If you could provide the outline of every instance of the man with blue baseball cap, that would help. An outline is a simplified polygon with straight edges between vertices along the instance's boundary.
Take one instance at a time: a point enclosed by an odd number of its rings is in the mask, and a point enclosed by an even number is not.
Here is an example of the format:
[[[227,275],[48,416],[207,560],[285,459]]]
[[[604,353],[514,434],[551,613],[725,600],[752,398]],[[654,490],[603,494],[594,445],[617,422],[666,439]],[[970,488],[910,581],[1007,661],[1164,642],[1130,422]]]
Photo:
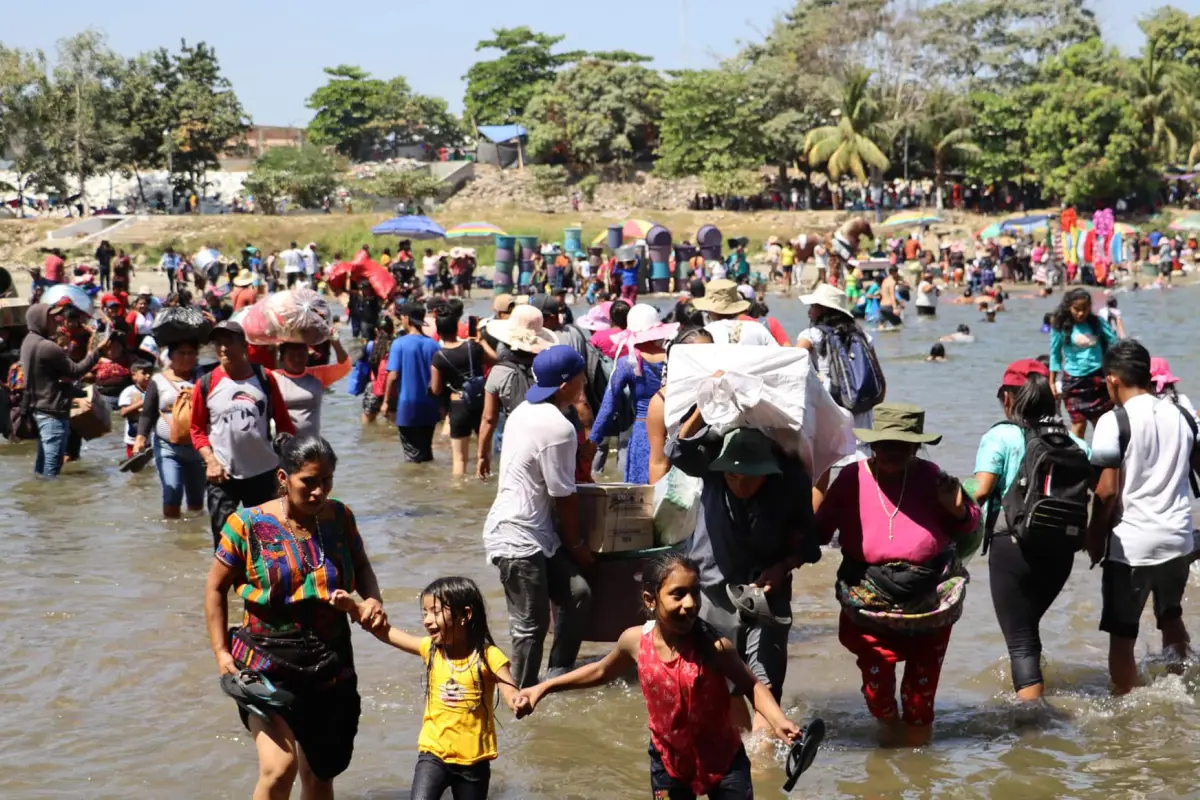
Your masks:
[[[581,536],[575,479],[578,433],[563,412],[580,400],[585,379],[585,359],[569,345],[556,345],[541,351],[532,362],[535,384],[508,417],[500,458],[497,494],[484,526],[483,537],[488,560],[497,566],[506,595],[512,643],[512,671],[519,688],[537,684],[544,640],[549,628],[550,602],[555,603],[557,628],[547,667],[553,672],[572,669],[591,602],[591,590],[579,570],[592,564],[592,556]]]

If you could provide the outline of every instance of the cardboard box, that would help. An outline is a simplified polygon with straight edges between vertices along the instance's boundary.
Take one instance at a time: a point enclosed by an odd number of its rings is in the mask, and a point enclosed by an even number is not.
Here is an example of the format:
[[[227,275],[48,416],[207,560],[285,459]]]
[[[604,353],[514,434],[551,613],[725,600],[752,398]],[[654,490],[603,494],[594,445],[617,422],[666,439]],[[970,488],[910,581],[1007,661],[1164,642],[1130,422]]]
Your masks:
[[[581,536],[593,553],[607,553],[651,548],[654,544],[653,518],[654,496],[653,486],[629,484],[578,484],[577,491],[579,500]]]

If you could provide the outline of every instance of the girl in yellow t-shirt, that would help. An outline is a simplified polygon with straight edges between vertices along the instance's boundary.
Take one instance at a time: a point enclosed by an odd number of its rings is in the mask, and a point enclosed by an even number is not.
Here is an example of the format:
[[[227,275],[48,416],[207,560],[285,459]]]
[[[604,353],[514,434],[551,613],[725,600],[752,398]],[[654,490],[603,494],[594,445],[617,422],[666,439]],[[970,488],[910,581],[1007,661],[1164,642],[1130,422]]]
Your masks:
[[[456,800],[483,800],[488,794],[491,761],[497,757],[493,704],[497,687],[511,711],[518,713],[518,691],[509,668],[509,659],[495,646],[488,627],[483,597],[477,585],[466,577],[450,577],[437,579],[422,592],[423,625],[429,636],[417,638],[386,623],[371,631],[377,638],[401,650],[421,657],[426,671],[426,701],[423,724],[418,738],[418,758],[411,789],[411,800],[438,800],[448,787]],[[358,622],[359,603],[343,591],[335,591],[330,601]]]

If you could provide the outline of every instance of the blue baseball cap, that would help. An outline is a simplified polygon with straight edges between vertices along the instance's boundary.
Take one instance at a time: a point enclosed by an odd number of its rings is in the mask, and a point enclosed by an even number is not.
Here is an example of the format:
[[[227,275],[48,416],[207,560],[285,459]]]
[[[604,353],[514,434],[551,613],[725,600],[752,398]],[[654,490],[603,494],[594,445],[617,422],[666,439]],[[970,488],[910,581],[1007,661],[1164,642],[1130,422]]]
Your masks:
[[[540,403],[552,397],[562,385],[584,371],[586,363],[583,357],[570,345],[554,345],[542,351],[535,357],[532,366],[536,384],[527,391],[526,400],[531,403]]]

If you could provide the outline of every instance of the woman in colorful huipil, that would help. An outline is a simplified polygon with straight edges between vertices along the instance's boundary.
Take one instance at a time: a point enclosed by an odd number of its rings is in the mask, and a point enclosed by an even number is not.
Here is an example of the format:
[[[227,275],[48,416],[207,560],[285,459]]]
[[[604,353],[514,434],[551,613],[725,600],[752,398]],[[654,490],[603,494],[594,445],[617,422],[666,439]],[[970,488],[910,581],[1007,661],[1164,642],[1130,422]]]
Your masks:
[[[358,612],[364,626],[371,630],[386,623],[377,582],[349,508],[330,497],[337,455],[323,438],[280,436],[275,443],[280,455],[281,498],[231,515],[224,527],[207,580],[205,606],[208,630],[224,688],[237,701],[243,722],[253,735],[261,764],[255,798],[287,797],[298,773],[305,797],[333,797],[332,780],[349,766],[359,719],[360,705],[347,614],[328,603],[334,591],[356,592],[365,599]],[[227,630],[229,588],[242,597],[245,607],[241,626]]]

